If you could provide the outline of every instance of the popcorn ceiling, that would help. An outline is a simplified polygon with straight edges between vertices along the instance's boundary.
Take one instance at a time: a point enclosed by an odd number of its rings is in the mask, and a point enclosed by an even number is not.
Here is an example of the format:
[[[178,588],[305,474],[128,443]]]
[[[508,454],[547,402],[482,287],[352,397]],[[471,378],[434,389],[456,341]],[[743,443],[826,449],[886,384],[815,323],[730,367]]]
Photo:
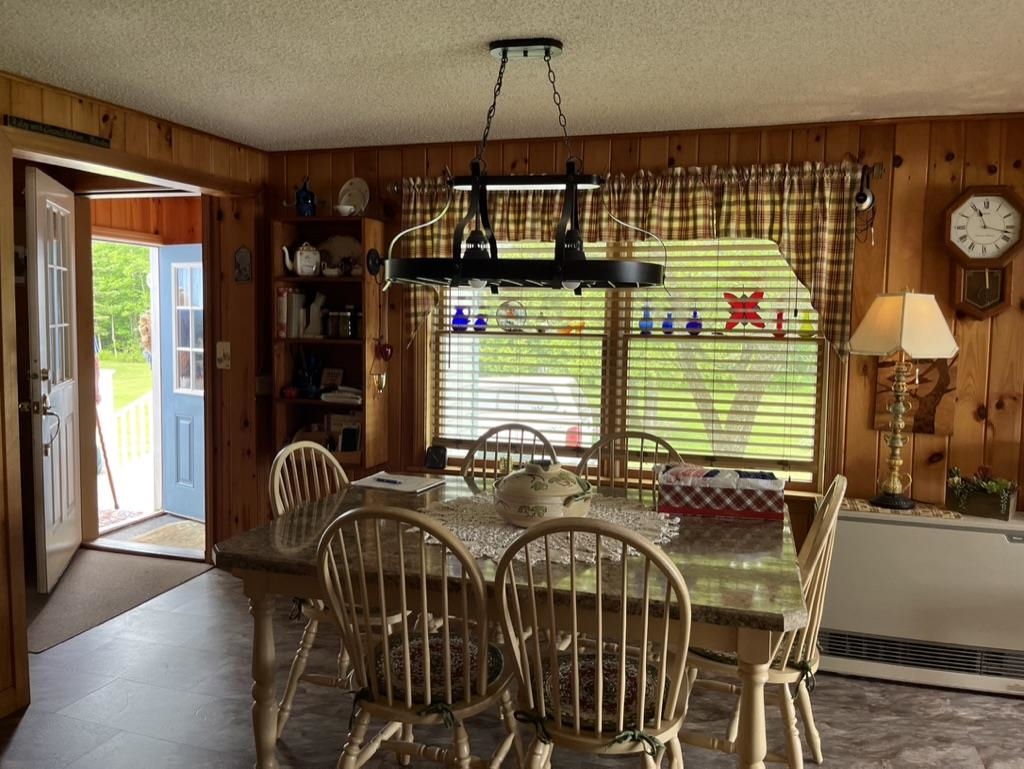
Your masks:
[[[558,36],[566,48],[553,64],[571,135],[753,126],[886,117],[1024,111],[1024,3],[979,1],[965,6],[942,0],[792,0],[773,3],[746,0],[520,1],[504,3],[406,0],[270,2],[210,2],[206,0],[96,0],[76,4],[51,0],[0,0],[0,70],[48,83],[268,150],[479,140],[498,65],[486,50],[489,39],[529,36]],[[497,139],[560,135],[543,61],[510,62],[491,137]]]

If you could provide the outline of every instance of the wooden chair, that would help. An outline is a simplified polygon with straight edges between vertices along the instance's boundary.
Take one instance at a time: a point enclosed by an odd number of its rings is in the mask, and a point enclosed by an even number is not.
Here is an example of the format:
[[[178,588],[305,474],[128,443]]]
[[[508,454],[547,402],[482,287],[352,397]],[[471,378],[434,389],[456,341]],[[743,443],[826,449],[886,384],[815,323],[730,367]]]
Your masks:
[[[498,479],[525,463],[543,459],[556,460],[555,450],[545,436],[537,430],[527,425],[518,423],[506,423],[494,427],[482,434],[468,451],[461,467],[461,473],[474,493],[488,491]]]
[[[503,648],[490,642],[485,582],[473,556],[452,533],[424,514],[397,507],[360,507],[342,514],[325,530],[318,548],[317,571],[328,605],[352,654],[353,688],[357,691],[349,733],[338,769],[357,769],[381,749],[394,751],[403,765],[417,757],[463,768],[498,767],[514,745],[520,764],[523,757],[508,686],[513,670]],[[498,704],[506,734],[490,761],[471,755],[464,719]],[[445,747],[415,743],[412,727],[442,723],[452,729],[452,745]],[[387,722],[375,737],[366,739],[371,717]],[[414,623],[412,617],[430,617],[434,621]],[[391,616],[400,618],[386,633]]]
[[[638,534],[611,523],[593,519],[569,518],[547,520],[532,526],[503,554],[494,579],[503,631],[514,655],[519,681],[517,719],[534,723],[536,734],[527,751],[527,769],[545,769],[550,763],[553,746],[588,754],[622,755],[644,753],[645,767],[659,766],[667,750],[673,769],[681,769],[683,763],[678,734],[686,712],[689,687],[685,668],[690,627],[690,598],[682,575],[663,551]],[[596,563],[554,564],[549,554],[556,549],[571,554],[584,537],[593,542],[598,556]],[[597,591],[591,602],[582,602],[575,593],[578,584]],[[626,560],[606,560],[613,553]]]
[[[834,541],[839,508],[846,492],[847,478],[838,474],[817,504],[814,520],[797,557],[809,619],[806,627],[783,634],[778,642],[765,686],[775,689],[785,731],[785,755],[769,754],[766,760],[787,763],[790,769],[801,769],[804,765],[794,703],[798,705],[814,760],[819,765],[823,760],[820,737],[814,722],[809,696],[820,661],[817,643]],[[738,679],[735,655],[693,647],[690,656],[690,677],[694,687],[739,695],[740,687],[735,684],[698,678],[704,674]],[[724,740],[709,735],[687,732],[682,736],[683,742],[733,753],[738,730],[739,711],[737,705]]]
[[[336,494],[348,487],[349,483],[346,473],[333,454],[321,445],[311,441],[299,441],[286,446],[276,455],[271,466],[269,481],[272,513],[275,519],[285,516],[294,506]],[[300,609],[307,622],[292,663],[282,699],[279,704],[277,734],[279,739],[292,711],[294,698],[300,681],[320,686],[347,687],[348,655],[344,647],[339,651],[337,672],[333,674],[306,673],[309,654],[316,638],[320,621],[330,620],[330,614],[321,600],[302,599]]]
[[[576,469],[576,474],[603,488],[623,488],[630,494],[638,497],[643,504],[653,509],[658,505],[658,480],[654,468],[658,465],[672,462],[679,463],[683,460],[667,441],[650,433],[635,431],[623,431],[602,438],[583,453]]]

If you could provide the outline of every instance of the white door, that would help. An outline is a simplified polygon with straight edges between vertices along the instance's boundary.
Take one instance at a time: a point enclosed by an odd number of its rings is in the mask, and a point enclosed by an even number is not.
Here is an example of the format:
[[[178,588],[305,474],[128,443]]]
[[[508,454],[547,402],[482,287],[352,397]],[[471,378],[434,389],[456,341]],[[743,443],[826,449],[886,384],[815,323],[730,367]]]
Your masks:
[[[74,230],[74,194],[35,168],[26,168],[27,241],[29,250],[27,274],[30,328],[30,406],[32,413],[37,589],[41,593],[51,592],[82,541],[78,403],[76,360]]]

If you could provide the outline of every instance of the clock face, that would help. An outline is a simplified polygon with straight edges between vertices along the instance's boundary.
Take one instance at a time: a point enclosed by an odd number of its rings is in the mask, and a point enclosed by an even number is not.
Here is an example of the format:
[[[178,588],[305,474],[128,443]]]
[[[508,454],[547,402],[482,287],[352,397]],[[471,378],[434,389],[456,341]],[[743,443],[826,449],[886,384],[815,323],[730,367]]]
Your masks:
[[[969,260],[974,261],[998,260],[1006,255],[1021,239],[1022,212],[1005,197],[996,193],[980,193],[969,196],[952,211],[949,217],[949,242]]]

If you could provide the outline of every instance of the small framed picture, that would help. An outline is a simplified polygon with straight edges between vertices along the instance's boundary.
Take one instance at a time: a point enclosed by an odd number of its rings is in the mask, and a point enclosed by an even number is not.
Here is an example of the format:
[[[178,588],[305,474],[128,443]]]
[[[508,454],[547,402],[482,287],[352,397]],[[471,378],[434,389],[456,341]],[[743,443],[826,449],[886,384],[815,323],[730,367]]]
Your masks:
[[[340,368],[329,368],[325,367],[322,371],[320,382],[321,391],[328,391],[337,389],[342,384],[344,371]]]

